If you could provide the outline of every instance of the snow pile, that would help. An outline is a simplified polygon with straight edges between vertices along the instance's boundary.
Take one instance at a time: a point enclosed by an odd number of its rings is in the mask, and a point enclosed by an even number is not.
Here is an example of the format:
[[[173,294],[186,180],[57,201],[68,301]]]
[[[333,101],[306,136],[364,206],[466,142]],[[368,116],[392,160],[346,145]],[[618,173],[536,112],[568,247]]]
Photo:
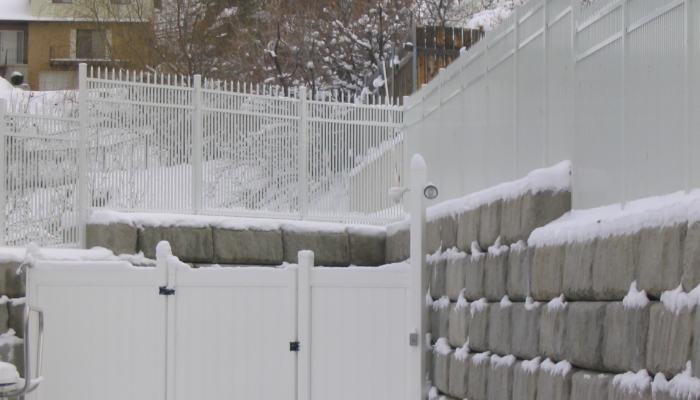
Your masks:
[[[509,246],[505,245],[502,245],[501,241],[501,237],[499,236],[496,241],[494,245],[489,247],[488,250],[489,255],[494,256],[500,256],[500,255],[509,251]]]
[[[459,348],[455,350],[455,358],[460,361],[464,361],[467,359],[469,352],[470,354],[469,343],[469,338],[467,338],[467,340],[463,347]]]
[[[145,257],[141,251],[136,255],[124,254],[117,256],[110,250],[100,247],[95,247],[91,249],[87,249],[39,248],[30,243],[29,247],[30,258],[36,261],[40,260],[53,261],[127,261],[133,265],[146,266],[156,266],[156,261]],[[0,262],[24,262],[27,255],[28,249],[16,248],[0,248]]]
[[[553,376],[559,375],[564,376],[570,372],[572,368],[572,366],[568,361],[564,360],[560,362],[556,363],[552,362],[549,358],[541,363],[540,367],[542,371],[544,371]]]
[[[623,299],[622,303],[625,308],[643,308],[649,304],[649,300],[646,294],[646,290],[639,291],[637,288],[636,280],[630,285],[630,289],[628,293]]]
[[[540,304],[539,302],[534,301],[532,297],[528,296],[526,299],[525,305],[525,309],[529,311],[532,311],[538,308],[539,308]]]
[[[454,310],[456,312],[460,310],[469,306],[469,303],[466,298],[464,294],[466,289],[462,289],[459,294],[458,297]]]
[[[491,356],[491,365],[493,368],[500,367],[509,367],[513,365],[515,363],[516,359],[514,355],[507,355],[503,357],[498,356],[500,355],[495,354]]]
[[[689,193],[679,192],[668,195],[658,196],[632,201],[623,206],[618,204],[583,210],[573,210],[556,220],[543,227],[535,229],[528,240],[529,246],[543,246],[577,242],[581,243],[589,241],[599,237],[603,238],[612,236],[629,235],[651,227],[666,227],[681,223],[700,221],[700,190],[694,190]]]
[[[480,299],[472,302],[471,305],[470,311],[471,317],[475,317],[474,316],[476,312],[481,312],[487,308],[488,304],[487,300],[486,298],[482,298]]]
[[[12,364],[5,362],[0,362],[0,382],[6,383],[9,382],[17,382],[19,379],[19,374],[16,367]]]
[[[444,338],[439,338],[433,347],[433,351],[437,354],[443,355],[446,356],[452,353],[452,349],[449,344],[446,338],[442,337]]]
[[[500,303],[500,308],[503,309],[511,306],[512,304],[512,303],[507,295],[505,295],[502,299]]]
[[[629,371],[623,374],[616,375],[613,379],[613,385],[619,387],[625,391],[626,393],[633,394],[641,393],[645,391],[650,387],[651,379],[646,369],[642,369],[636,373]]]
[[[527,247],[527,243],[523,240],[519,240],[519,241],[510,245],[510,250],[518,252],[526,249]]]
[[[491,353],[492,352],[488,351],[487,352],[475,354],[472,358],[472,361],[473,365],[477,366],[481,364],[482,362],[489,361],[490,359]]]
[[[654,398],[656,398],[657,393],[668,393],[675,398],[692,400],[696,400],[700,398],[700,379],[693,377],[692,370],[692,366],[690,361],[688,361],[685,370],[668,381],[662,373],[657,373],[651,385]]]
[[[466,258],[467,253],[461,251],[456,247],[448,249],[443,252],[441,247],[434,253],[426,256],[426,262],[431,263],[436,263],[443,260],[450,261],[455,261]]]
[[[540,367],[541,361],[541,357],[536,357],[535,359],[523,361],[520,366],[522,370],[530,374],[534,374],[537,373]]]
[[[10,91],[14,88],[12,84],[3,77],[0,77],[0,91]]]
[[[685,308],[691,310],[700,303],[700,285],[688,293],[684,292],[682,284],[672,291],[665,291],[661,294],[660,299],[667,309],[677,314],[681,312]]]
[[[559,297],[555,298],[548,302],[547,306],[547,310],[550,311],[561,309],[563,309],[567,304],[567,303],[563,294],[562,293]]]
[[[450,299],[446,296],[444,296],[437,300],[432,303],[433,310],[439,310],[447,308],[450,304]]]
[[[425,297],[426,308],[427,306],[428,308],[432,307],[434,302],[431,294],[430,289],[429,287]]]
[[[503,0],[496,2],[495,7],[492,9],[483,10],[474,14],[470,21],[467,23],[466,28],[473,29],[482,29],[485,31],[491,31],[498,27],[502,21],[510,17],[514,10],[515,6],[525,4],[528,0],[518,0],[514,1],[510,0]]]

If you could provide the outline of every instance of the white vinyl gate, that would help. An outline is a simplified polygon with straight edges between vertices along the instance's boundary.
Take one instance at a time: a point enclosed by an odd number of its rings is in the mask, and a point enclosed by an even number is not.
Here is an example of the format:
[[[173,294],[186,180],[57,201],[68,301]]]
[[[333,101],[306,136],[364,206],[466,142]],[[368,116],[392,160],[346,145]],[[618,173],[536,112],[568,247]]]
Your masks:
[[[83,262],[39,261],[29,272],[28,302],[45,310],[44,383],[27,398],[35,400],[113,400],[257,399],[261,400],[394,399],[407,399],[408,353],[408,296],[410,281],[410,269],[344,268],[313,268],[313,254],[305,251],[298,267],[190,268],[171,255],[168,247],[160,244],[157,267],[134,267],[125,262]],[[299,341],[300,351],[289,351]],[[175,291],[172,295],[160,294],[171,289]]]

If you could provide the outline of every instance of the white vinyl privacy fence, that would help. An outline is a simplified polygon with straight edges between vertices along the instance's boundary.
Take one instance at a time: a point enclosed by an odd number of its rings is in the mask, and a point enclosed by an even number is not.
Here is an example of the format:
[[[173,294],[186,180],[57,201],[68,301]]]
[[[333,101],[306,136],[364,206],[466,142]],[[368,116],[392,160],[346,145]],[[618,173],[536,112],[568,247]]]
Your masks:
[[[0,185],[6,200],[4,239],[5,245],[22,245],[32,241],[44,246],[74,245],[83,241],[85,216],[89,208],[107,208],[125,211],[145,211],[290,218],[352,222],[385,223],[402,218],[403,208],[390,201],[387,190],[403,181],[403,108],[379,103],[375,97],[358,101],[332,97],[314,98],[303,88],[293,89],[288,96],[276,87],[243,85],[205,79],[94,69],[80,65],[78,112],[60,116],[20,113],[5,114],[4,140],[5,186]]]
[[[408,307],[411,278],[410,268],[313,268],[313,253],[301,252],[299,267],[191,268],[179,262],[160,243],[157,267],[134,267],[125,262],[38,261],[29,271],[28,304],[42,306],[46,314],[43,374],[47,379],[28,399],[119,400],[249,399],[270,400],[365,400],[408,399],[410,365],[409,312],[422,312]]]
[[[573,199],[575,208],[585,208],[700,187],[700,134],[700,115],[697,111],[700,89],[700,2],[696,0],[596,0],[593,5],[583,9],[579,0],[530,0],[504,21],[418,92],[404,101],[408,154],[420,152],[431,167],[429,179],[441,189],[441,200],[457,197],[524,176],[529,171],[567,159],[573,160]]]

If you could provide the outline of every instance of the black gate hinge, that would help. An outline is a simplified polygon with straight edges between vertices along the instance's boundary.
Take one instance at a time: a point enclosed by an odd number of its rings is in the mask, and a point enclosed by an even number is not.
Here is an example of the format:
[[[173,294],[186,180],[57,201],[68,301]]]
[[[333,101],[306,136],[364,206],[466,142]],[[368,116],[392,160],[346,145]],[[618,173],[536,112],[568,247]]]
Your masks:
[[[160,286],[159,289],[159,295],[166,295],[166,296],[175,294],[175,289],[173,288],[169,288],[166,286]]]
[[[300,342],[290,342],[290,351],[297,352],[301,351],[300,350]]]

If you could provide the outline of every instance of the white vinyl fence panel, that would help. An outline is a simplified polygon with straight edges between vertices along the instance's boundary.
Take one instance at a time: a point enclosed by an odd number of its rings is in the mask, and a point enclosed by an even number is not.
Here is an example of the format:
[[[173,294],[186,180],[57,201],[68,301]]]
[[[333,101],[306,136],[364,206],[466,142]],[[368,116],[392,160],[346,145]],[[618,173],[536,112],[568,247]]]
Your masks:
[[[440,187],[442,201],[522,177],[530,171],[568,159],[573,161],[573,192],[575,208],[585,208],[700,187],[699,158],[694,156],[700,148],[700,118],[692,111],[697,107],[700,82],[694,72],[700,65],[699,31],[700,19],[698,0],[599,0],[584,8],[578,0],[530,0],[470,49],[418,92],[404,102],[408,153],[421,152],[431,167],[429,179]]]

